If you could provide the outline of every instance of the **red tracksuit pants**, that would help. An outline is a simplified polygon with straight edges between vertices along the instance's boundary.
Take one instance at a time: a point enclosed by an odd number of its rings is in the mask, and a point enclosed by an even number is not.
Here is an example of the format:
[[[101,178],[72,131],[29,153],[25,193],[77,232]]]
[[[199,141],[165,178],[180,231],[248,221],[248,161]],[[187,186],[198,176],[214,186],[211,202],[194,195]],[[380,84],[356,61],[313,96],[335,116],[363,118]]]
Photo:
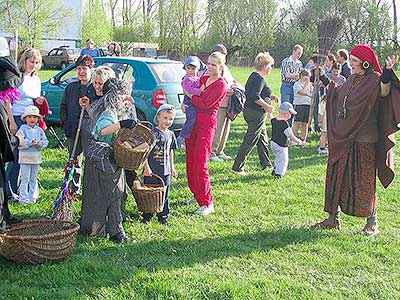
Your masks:
[[[193,128],[189,138],[185,139],[186,157],[186,166],[188,185],[199,205],[202,206],[213,204],[213,197],[211,193],[211,184],[208,166],[208,162],[211,152],[211,148],[216,126],[216,118],[209,119],[205,120],[198,114],[195,126]]]

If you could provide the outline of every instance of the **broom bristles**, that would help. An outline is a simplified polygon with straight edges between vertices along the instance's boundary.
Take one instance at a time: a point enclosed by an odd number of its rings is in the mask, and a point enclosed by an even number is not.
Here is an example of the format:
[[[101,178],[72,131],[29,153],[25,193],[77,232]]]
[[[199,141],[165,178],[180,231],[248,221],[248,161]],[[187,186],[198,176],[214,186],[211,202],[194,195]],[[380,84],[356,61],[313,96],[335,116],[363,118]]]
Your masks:
[[[319,53],[326,55],[334,49],[340,33],[343,27],[343,23],[339,17],[331,17],[323,20],[318,23],[318,33]]]

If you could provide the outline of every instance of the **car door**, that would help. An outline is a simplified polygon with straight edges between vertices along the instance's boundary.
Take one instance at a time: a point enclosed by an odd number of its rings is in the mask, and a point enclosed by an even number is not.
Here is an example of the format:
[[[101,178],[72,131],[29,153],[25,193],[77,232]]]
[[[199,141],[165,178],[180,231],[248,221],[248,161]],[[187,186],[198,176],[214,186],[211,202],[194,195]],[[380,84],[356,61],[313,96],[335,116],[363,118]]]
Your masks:
[[[57,52],[57,49],[52,49],[45,57],[44,59],[45,63],[48,67],[50,67],[54,66],[54,56]]]
[[[65,89],[68,84],[74,81],[77,81],[78,79],[75,65],[71,65],[60,72],[57,74],[48,81],[42,83],[42,95],[46,97],[49,103],[51,114],[45,119],[54,122],[59,122],[59,108],[62,97]]]
[[[65,49],[58,49],[55,56],[54,57],[54,66],[58,67],[62,66],[61,65],[64,60],[64,55],[65,57],[64,53]]]

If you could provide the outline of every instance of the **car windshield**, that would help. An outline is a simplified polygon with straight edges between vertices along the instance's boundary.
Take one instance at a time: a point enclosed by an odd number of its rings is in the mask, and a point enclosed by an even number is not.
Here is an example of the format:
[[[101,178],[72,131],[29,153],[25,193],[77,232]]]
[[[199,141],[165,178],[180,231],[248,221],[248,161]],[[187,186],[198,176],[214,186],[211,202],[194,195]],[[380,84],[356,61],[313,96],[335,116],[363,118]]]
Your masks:
[[[67,52],[68,54],[73,55],[79,55],[80,53],[80,49],[68,49]]]
[[[182,79],[185,74],[185,72],[183,69],[183,64],[181,63],[158,63],[156,64],[150,64],[151,68],[157,77],[160,83],[172,83],[181,82]]]

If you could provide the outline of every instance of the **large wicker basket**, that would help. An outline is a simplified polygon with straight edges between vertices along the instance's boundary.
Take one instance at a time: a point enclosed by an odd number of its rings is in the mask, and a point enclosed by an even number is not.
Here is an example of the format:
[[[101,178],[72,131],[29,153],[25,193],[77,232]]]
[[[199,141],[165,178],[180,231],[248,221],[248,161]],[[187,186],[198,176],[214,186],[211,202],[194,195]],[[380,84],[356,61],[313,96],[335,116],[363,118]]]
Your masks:
[[[21,263],[37,264],[47,262],[55,262],[63,260],[74,248],[76,241],[76,236],[80,227],[79,224],[63,221],[58,221],[47,219],[39,219],[37,220],[27,220],[13,225],[11,229],[6,231],[0,235],[0,254],[10,260]]]
[[[140,181],[135,181],[132,187],[132,191],[137,204],[138,210],[144,213],[153,213],[160,212],[163,210],[166,188],[165,184],[163,180],[159,175],[154,174],[152,175],[156,177],[161,180],[161,184],[144,184]]]
[[[127,170],[133,171],[138,169],[142,167],[148,156],[151,150],[154,146],[156,142],[156,138],[152,130],[140,123],[139,123],[133,128],[121,128],[118,132],[115,139],[114,144],[114,156],[117,164]]]

